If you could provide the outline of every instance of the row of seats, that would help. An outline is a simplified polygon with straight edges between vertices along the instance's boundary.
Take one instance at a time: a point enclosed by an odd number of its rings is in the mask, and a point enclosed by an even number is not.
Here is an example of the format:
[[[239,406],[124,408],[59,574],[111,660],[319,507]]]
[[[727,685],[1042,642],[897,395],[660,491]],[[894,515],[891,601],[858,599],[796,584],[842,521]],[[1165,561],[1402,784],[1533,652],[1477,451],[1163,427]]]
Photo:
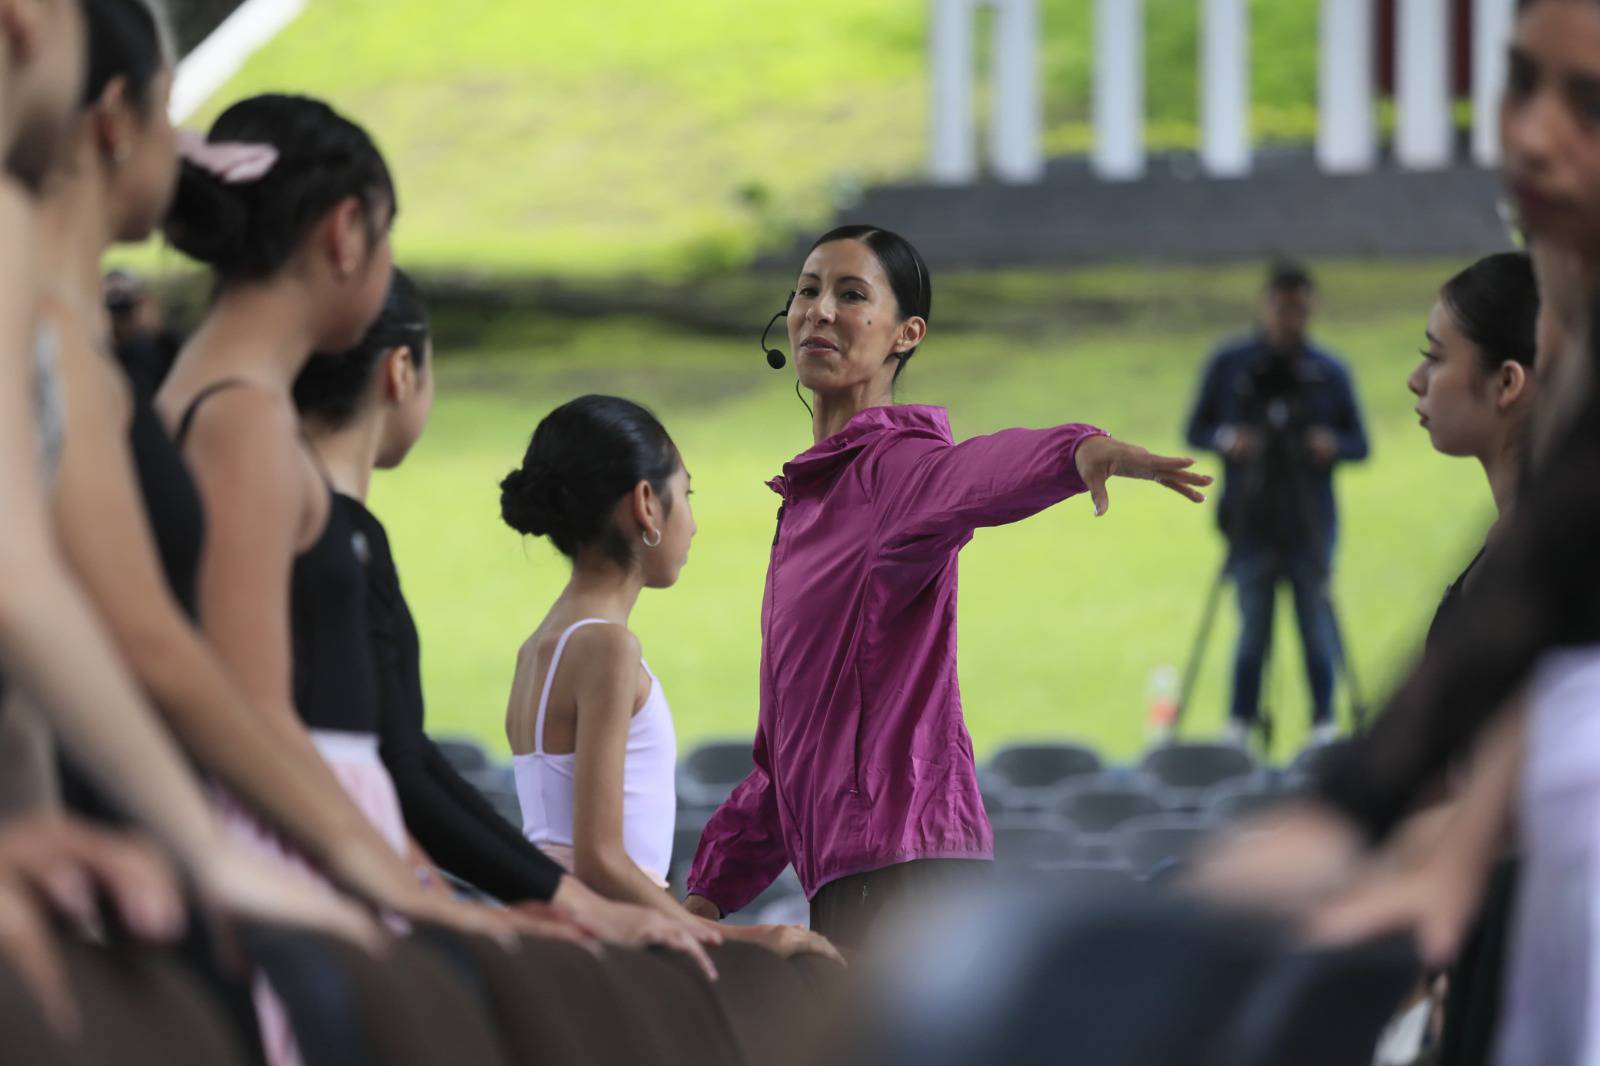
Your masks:
[[[1121,890],[1158,882],[1182,862],[1205,835],[1240,817],[1265,809],[1298,786],[1338,745],[1311,746],[1282,768],[1261,765],[1247,752],[1228,744],[1184,743],[1155,747],[1132,765],[1113,766],[1087,745],[1060,742],[1009,745],[1000,749],[980,768],[980,787],[995,830],[997,867],[1010,876],[1058,885]],[[670,879],[680,893],[707,817],[753,767],[749,742],[721,741],[699,745],[680,761],[677,781],[680,809]],[[511,824],[521,823],[511,766],[494,762],[477,742],[455,738],[438,741],[444,754]],[[804,923],[807,905],[793,869],[788,869],[738,918],[749,921]]]
[[[1061,809],[1071,818],[1097,801],[1083,797],[1106,791],[1141,791],[1155,798],[1161,809],[1209,809],[1224,796],[1246,796],[1274,790],[1281,782],[1299,783],[1340,744],[1310,746],[1282,769],[1260,765],[1248,752],[1229,744],[1177,743],[1154,747],[1132,766],[1111,766],[1093,748],[1075,742],[1013,744],[999,749],[980,769],[980,785],[990,814]],[[678,805],[684,812],[713,811],[753,768],[749,742],[719,741],[699,745],[680,761],[677,776]],[[510,766],[494,763],[482,746],[471,740],[455,738],[438,742],[446,757],[514,821],[518,821],[514,781]],[[1231,799],[1241,810],[1250,806],[1251,799]]]

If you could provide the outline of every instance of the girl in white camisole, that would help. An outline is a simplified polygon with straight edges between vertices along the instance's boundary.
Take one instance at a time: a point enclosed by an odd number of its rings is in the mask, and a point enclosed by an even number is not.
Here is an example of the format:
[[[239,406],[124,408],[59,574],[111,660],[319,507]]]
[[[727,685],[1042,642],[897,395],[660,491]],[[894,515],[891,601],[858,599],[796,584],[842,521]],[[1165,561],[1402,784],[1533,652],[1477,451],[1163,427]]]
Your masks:
[[[627,733],[623,772],[622,842],[628,857],[662,888],[666,888],[676,817],[675,777],[676,739],[670,710],[659,680],[641,660],[640,666],[649,678],[649,694],[643,706],[632,717]],[[576,752],[555,755],[544,750],[543,743],[550,694],[569,638],[583,626],[611,624],[604,619],[591,617],[572,624],[561,633],[546,670],[535,720],[532,752],[514,755],[513,763],[525,834],[532,843],[570,869],[575,868],[574,827],[574,796],[576,788]]]
[[[700,922],[665,890],[676,821],[674,725],[661,683],[644,663],[639,642],[627,625],[642,589],[672,587],[682,570],[696,529],[689,501],[689,476],[671,439],[652,413],[629,401],[609,396],[585,396],[559,407],[538,424],[521,465],[501,482],[501,513],[508,526],[526,535],[547,537],[572,563],[571,580],[520,650],[506,717],[525,836],[603,896],[656,909],[688,922]],[[814,952],[838,957],[825,939],[792,926],[720,927],[725,937],[755,941],[781,953]]]

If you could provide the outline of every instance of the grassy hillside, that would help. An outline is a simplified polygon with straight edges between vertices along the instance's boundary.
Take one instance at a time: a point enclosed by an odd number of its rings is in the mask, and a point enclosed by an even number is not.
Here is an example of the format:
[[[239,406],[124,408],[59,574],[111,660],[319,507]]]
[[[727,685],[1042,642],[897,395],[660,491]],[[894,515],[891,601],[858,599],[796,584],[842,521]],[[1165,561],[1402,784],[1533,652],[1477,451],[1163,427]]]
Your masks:
[[[233,98],[265,90],[295,90],[324,95],[374,130],[397,165],[404,203],[399,239],[408,261],[479,270],[685,275],[742,263],[763,241],[785,243],[789,226],[812,227],[865,183],[917,174],[926,151],[925,0],[815,0],[799,8],[723,0],[668,4],[647,0],[613,0],[603,5],[530,4],[517,0],[317,0],[300,20],[252,60],[200,118],[206,120]],[[1256,132],[1265,136],[1308,135],[1315,96],[1315,5],[1295,0],[1258,0],[1252,5]],[[1056,151],[1088,144],[1092,0],[1043,0],[1047,144]],[[1156,146],[1194,143],[1195,0],[1147,0],[1150,137]]]

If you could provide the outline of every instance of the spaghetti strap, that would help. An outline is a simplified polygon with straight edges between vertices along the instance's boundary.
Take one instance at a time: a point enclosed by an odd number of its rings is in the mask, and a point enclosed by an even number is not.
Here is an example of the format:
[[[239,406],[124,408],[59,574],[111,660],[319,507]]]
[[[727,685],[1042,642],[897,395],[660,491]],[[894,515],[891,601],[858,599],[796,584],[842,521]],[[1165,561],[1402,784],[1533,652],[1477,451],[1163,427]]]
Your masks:
[[[543,738],[548,702],[561,657],[571,635],[579,628],[593,624],[611,624],[608,620],[599,618],[588,618],[579,621],[566,628],[559,638],[550,662],[536,713],[534,754],[544,756]]]
[[[212,383],[195,394],[183,411],[174,436],[175,443],[181,449],[190,430],[199,407],[205,400],[218,393],[232,387],[245,387],[246,381],[236,378],[229,378]]]

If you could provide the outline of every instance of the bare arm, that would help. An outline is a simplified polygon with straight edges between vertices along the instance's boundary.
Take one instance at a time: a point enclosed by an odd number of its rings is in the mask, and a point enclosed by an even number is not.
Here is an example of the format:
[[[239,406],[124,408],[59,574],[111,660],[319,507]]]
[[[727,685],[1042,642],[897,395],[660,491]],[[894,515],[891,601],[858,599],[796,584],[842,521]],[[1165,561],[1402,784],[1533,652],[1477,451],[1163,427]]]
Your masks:
[[[405,876],[389,848],[355,807],[301,731],[271,720],[250,706],[173,597],[162,571],[137,484],[126,434],[128,399],[118,370],[94,348],[78,323],[59,315],[68,431],[54,493],[54,508],[67,560],[106,622],[119,649],[178,740],[201,765],[357,891],[370,890],[371,872],[390,867],[390,876]]]
[[[291,410],[258,390],[238,389],[221,393],[204,406],[195,421],[190,452],[207,517],[207,541],[200,566],[199,597],[203,628],[215,652],[263,726],[303,752],[296,770],[306,775],[295,787],[342,790],[301,724],[293,704],[290,619],[290,576],[299,530],[306,461],[295,442],[298,435]],[[414,917],[434,920],[507,939],[516,919],[426,892],[403,860],[380,841],[345,853],[337,871],[380,903]],[[354,833],[368,838],[377,832],[364,817]]]
[[[576,752],[574,808],[574,846],[577,877],[605,897],[648,907],[689,921],[691,916],[631,860],[625,848],[623,826],[625,748],[633,714],[641,659],[638,639],[619,625],[591,626],[577,632],[569,643],[568,654],[576,702]]]
[[[237,911],[281,918],[296,910],[298,918],[362,937],[368,928],[359,915],[328,898],[305,895],[301,884],[278,877],[226,845],[195,780],[168,736],[161,729],[59,556],[48,523],[35,446],[31,388],[32,296],[16,285],[0,286],[0,469],[0,511],[8,525],[0,550],[0,670],[45,713],[54,732],[89,775],[172,850],[212,900]],[[0,229],[9,239],[0,243],[0,277],[32,277],[31,222],[27,204],[13,187],[0,181]]]
[[[633,714],[641,658],[638,640],[623,627],[607,625],[581,629],[569,644],[568,656],[575,661],[577,714],[574,813],[574,846],[577,876],[605,897],[639,905],[686,922],[715,926],[714,917],[685,908],[638,867],[626,853],[623,832],[623,803],[626,742]],[[827,939],[796,926],[718,927],[723,937],[751,941],[783,955],[813,953],[844,961]]]

